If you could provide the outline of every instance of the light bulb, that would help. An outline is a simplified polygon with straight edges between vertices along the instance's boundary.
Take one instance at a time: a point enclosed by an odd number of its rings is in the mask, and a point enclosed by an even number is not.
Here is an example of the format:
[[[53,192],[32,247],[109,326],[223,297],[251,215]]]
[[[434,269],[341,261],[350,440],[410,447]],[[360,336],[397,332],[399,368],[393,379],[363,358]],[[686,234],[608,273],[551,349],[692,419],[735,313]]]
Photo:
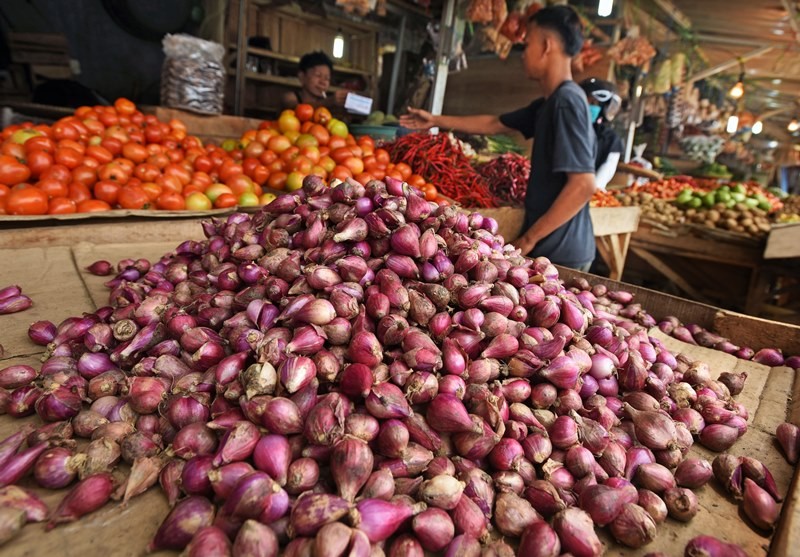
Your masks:
[[[742,81],[738,81],[731,89],[728,94],[734,99],[738,99],[742,97],[744,93],[744,86]]]
[[[343,58],[344,52],[344,35],[339,31],[336,35],[333,42],[333,48],[332,53],[334,58],[339,59]]]
[[[799,130],[800,128],[800,122],[795,118],[794,117],[788,125],[787,128],[788,131],[793,133]]]
[[[731,115],[728,120],[726,129],[727,133],[731,133],[731,134],[735,133],[738,129],[739,118],[735,115]]]
[[[613,0],[599,0],[597,14],[601,17],[607,17],[611,15],[613,7]]]
[[[751,132],[756,135],[760,134],[763,130],[763,123],[759,120],[752,125]]]

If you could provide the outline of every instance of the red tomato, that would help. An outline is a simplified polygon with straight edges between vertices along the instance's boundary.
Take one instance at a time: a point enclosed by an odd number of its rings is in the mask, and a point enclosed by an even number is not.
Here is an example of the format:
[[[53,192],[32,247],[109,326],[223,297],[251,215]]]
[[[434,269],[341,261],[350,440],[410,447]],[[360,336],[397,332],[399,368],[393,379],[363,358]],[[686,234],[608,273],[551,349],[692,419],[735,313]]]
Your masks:
[[[97,173],[96,169],[86,165],[81,165],[72,170],[72,181],[82,183],[88,186],[93,185],[97,180]]]
[[[37,182],[35,185],[49,197],[67,197],[69,190],[67,183],[58,181],[52,178],[44,178]]]
[[[145,209],[150,207],[150,200],[145,190],[137,186],[126,186],[120,189],[118,197],[118,204],[125,209]]]
[[[77,203],[87,200],[92,198],[92,194],[88,187],[83,184],[77,183],[71,183],[68,188],[68,197]]]
[[[60,147],[56,150],[55,157],[55,162],[64,166],[70,169],[73,169],[77,167],[82,163],[83,155],[78,151],[69,147]]]
[[[131,101],[125,98],[121,97],[114,102],[114,107],[117,112],[121,115],[131,116],[136,111],[136,105]]]
[[[41,176],[54,162],[52,155],[42,150],[29,151],[27,157],[27,164],[30,170],[30,175],[35,178]]]
[[[301,122],[305,122],[310,120],[314,115],[314,107],[309,104],[302,103],[295,106],[294,111],[296,116]]]
[[[175,192],[164,192],[156,199],[156,208],[163,210],[182,210],[186,208],[186,202],[183,196]]]
[[[48,214],[71,214],[77,212],[77,206],[74,201],[66,197],[54,197],[49,200],[48,209]]]
[[[94,184],[93,190],[94,194],[94,197],[107,203],[113,206],[117,203],[119,191],[122,187],[117,183],[110,180],[101,180]]]
[[[8,215],[37,215],[46,214],[48,210],[48,195],[36,187],[29,186],[24,188],[14,189],[5,197],[5,209]]]
[[[111,210],[112,208],[109,204],[104,201],[96,199],[89,199],[79,202],[77,205],[77,211],[82,213],[87,212],[98,212]]]

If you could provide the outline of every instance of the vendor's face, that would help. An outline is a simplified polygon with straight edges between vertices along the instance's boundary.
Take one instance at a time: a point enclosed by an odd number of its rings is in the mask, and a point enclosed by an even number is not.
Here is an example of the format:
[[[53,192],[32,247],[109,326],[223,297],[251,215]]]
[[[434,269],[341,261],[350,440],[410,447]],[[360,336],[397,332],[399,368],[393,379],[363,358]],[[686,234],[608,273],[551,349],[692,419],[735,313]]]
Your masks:
[[[532,79],[537,79],[543,77],[546,64],[548,45],[547,36],[545,32],[535,24],[529,24],[526,36],[526,47],[522,54],[523,67],[528,77]]]
[[[311,68],[304,72],[299,72],[299,78],[303,88],[316,97],[322,97],[329,87],[331,78],[331,69],[326,65],[320,65]]]

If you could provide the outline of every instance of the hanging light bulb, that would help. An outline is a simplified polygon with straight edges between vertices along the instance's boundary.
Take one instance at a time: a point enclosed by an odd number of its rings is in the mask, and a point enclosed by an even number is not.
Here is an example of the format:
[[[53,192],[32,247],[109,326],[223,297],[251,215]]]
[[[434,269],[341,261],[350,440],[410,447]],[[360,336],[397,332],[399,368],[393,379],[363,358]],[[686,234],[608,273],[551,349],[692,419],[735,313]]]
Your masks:
[[[763,125],[762,121],[758,120],[753,125],[751,129],[751,132],[756,135],[760,134],[763,130]]]
[[[796,131],[800,130],[800,121],[799,123],[796,117],[795,116],[790,122],[787,127],[787,130],[792,133],[796,132]]]
[[[737,82],[731,89],[729,92],[729,96],[735,99],[741,98],[744,94],[744,82],[743,84],[744,77],[744,73],[741,73]]]
[[[335,59],[341,59],[344,54],[345,39],[341,29],[339,29],[334,39],[333,43],[333,47],[332,54]]]
[[[738,129],[739,117],[736,115],[731,115],[728,120],[726,129],[727,133],[734,134]]]
[[[611,15],[613,8],[613,0],[599,0],[597,14],[601,17],[607,17]]]

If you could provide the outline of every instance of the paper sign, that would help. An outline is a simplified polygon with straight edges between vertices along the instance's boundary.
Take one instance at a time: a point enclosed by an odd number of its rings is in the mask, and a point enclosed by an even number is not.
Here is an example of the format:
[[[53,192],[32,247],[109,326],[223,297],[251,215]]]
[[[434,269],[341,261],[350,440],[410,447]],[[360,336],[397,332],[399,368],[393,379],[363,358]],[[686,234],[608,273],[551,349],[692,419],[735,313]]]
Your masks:
[[[368,115],[371,113],[372,104],[373,102],[372,98],[349,92],[346,97],[344,106],[347,111],[355,114]]]

